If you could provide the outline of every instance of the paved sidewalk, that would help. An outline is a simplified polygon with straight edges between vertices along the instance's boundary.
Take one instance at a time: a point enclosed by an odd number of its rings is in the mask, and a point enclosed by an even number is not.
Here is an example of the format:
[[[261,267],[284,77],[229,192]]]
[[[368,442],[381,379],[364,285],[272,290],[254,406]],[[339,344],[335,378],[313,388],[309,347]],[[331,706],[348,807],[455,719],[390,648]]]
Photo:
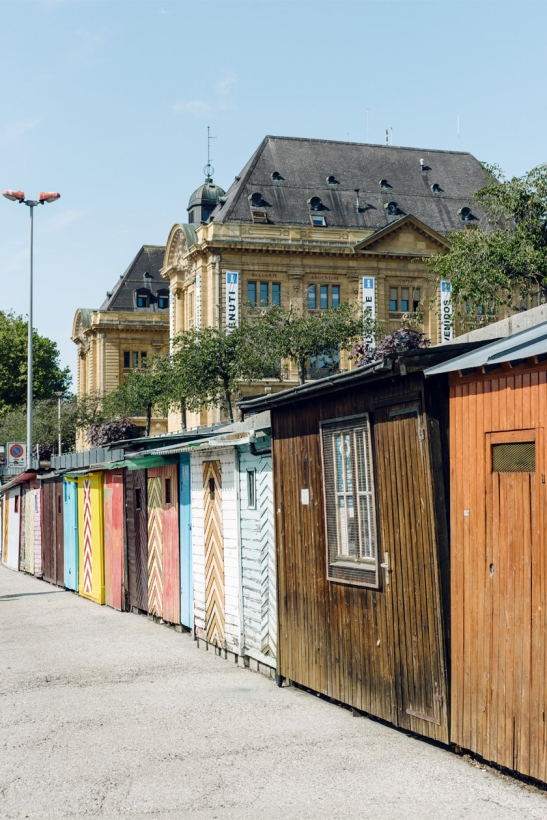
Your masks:
[[[278,689],[272,681],[198,649],[192,638],[138,616],[101,607],[36,579],[0,567],[0,818],[123,818],[127,820],[212,818],[314,820],[345,818],[380,818],[387,820],[509,820],[547,819],[547,794],[474,766],[455,755],[367,719],[353,718],[350,712],[293,688]]]

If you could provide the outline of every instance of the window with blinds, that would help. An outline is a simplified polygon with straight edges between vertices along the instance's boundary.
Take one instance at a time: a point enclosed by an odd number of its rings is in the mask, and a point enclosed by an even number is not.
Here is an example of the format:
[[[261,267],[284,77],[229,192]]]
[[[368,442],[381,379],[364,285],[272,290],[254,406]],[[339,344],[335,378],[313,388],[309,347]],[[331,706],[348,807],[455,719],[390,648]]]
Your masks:
[[[368,414],[361,416],[323,423],[321,430],[324,474],[323,473],[326,508],[327,553],[328,579],[336,581],[374,587],[378,587],[377,543],[374,485],[371,438],[371,431]]]

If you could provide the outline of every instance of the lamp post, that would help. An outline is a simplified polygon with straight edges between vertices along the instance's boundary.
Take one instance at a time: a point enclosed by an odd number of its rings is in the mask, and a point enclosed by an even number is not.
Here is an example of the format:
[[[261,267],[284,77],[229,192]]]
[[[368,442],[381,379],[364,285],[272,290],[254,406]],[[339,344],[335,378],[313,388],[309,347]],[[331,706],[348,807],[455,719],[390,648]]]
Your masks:
[[[58,456],[62,455],[62,447],[61,424],[61,400],[64,394],[64,391],[56,391],[55,394],[58,398]]]
[[[3,196],[8,199],[28,206],[30,210],[30,259],[29,284],[28,344],[27,375],[27,442],[26,469],[32,469],[33,463],[33,343],[33,216],[34,207],[40,204],[53,202],[60,198],[60,194],[56,192],[41,192],[37,200],[26,200],[23,191],[3,190]]]

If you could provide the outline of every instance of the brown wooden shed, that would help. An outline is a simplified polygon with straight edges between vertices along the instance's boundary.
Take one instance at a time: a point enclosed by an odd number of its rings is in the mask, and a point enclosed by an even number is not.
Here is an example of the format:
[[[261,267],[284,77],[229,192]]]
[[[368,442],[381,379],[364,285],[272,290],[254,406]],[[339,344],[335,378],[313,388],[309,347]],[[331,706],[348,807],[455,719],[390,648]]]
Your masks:
[[[547,501],[545,437],[547,418],[547,322],[499,341],[427,371],[436,378],[450,374],[451,541],[451,610],[452,634],[451,741],[492,761],[540,780],[547,781],[546,711],[547,687],[547,562],[546,549]]]
[[[449,740],[448,679],[449,564],[446,502],[448,490],[448,389],[446,376],[424,381],[423,369],[471,347],[450,345],[396,355],[356,370],[241,404],[245,412],[271,409],[278,587],[279,636],[278,675],[356,708],[423,735],[445,742]]]
[[[52,583],[64,587],[64,537],[63,514],[63,480],[62,476],[57,475],[41,481],[41,525],[42,535],[41,542],[43,579]]]

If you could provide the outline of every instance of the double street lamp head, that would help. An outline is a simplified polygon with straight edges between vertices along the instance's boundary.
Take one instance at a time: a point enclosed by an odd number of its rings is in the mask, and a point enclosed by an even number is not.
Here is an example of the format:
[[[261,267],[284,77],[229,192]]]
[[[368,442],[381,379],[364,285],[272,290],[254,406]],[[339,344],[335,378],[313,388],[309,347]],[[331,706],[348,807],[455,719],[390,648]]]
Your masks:
[[[60,194],[57,192],[41,192],[39,195],[38,200],[25,200],[25,195],[23,191],[20,191],[7,189],[3,191],[3,196],[9,200],[19,202],[19,205],[23,203],[32,206],[39,204],[50,203],[55,201],[60,198]]]

